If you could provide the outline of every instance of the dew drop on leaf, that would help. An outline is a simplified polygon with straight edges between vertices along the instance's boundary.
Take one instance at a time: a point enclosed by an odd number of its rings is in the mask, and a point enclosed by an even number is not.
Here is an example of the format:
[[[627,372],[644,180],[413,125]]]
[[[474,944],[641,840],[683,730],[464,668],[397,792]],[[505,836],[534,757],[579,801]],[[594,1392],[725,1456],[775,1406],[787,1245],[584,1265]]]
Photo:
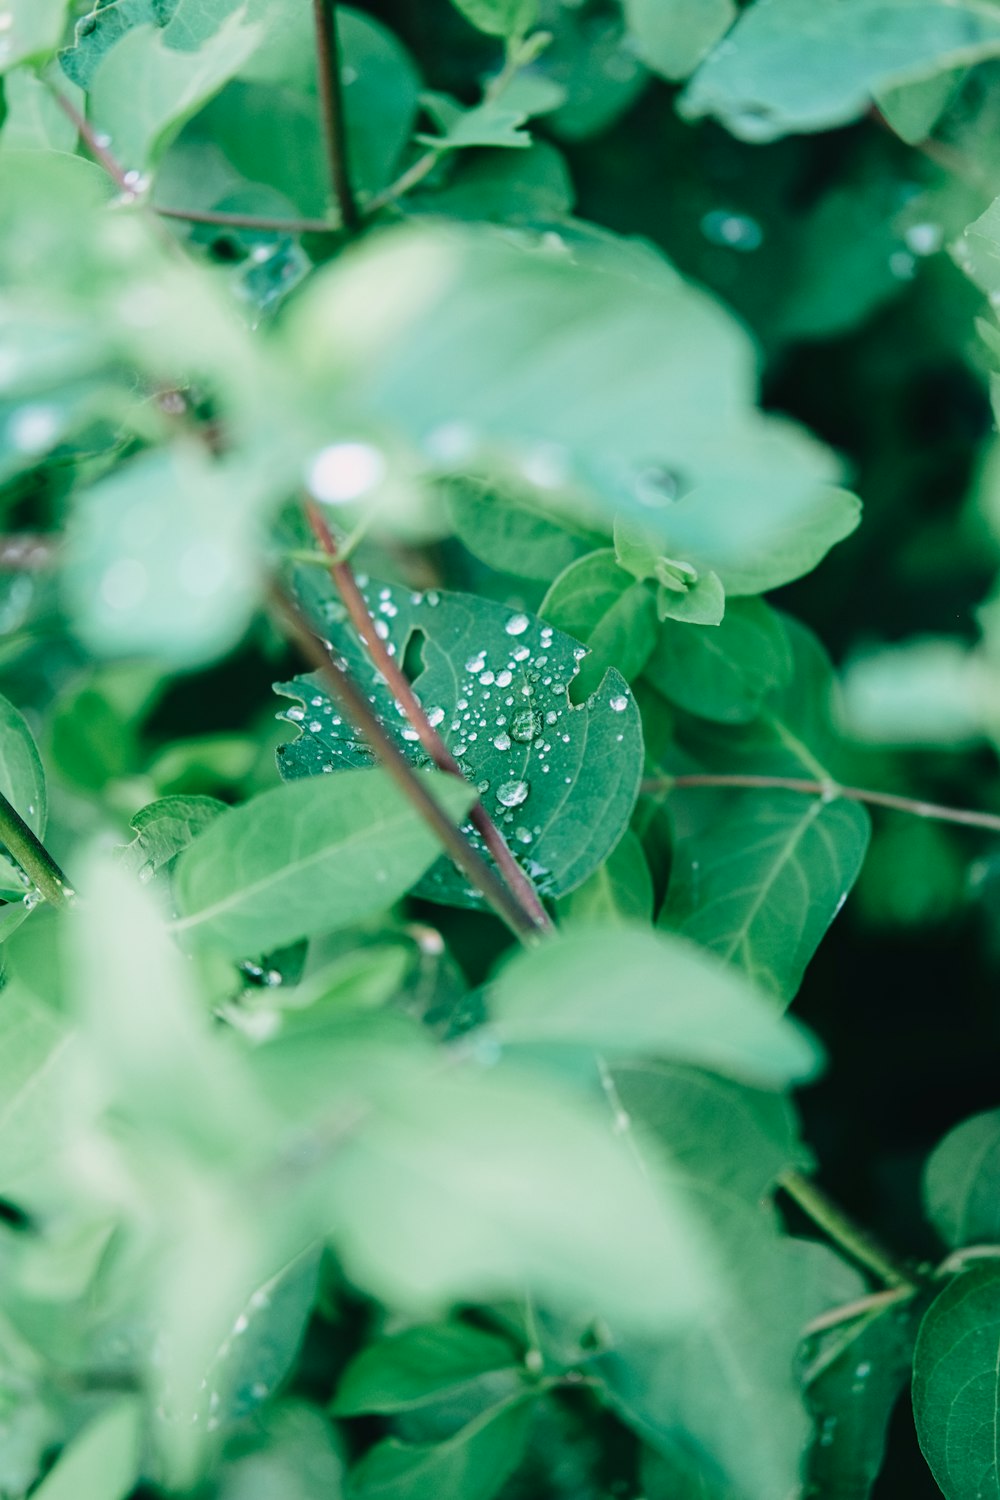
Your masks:
[[[497,795],[498,801],[507,808],[518,806],[525,802],[529,794],[529,784],[523,780],[517,780],[504,783],[498,788]]]

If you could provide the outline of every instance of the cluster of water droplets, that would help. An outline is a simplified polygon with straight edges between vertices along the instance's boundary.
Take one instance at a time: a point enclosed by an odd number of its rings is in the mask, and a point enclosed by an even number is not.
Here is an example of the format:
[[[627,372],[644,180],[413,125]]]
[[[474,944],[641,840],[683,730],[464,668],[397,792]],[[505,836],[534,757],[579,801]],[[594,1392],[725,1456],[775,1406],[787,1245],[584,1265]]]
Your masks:
[[[596,694],[579,706],[570,702],[569,687],[585,651],[540,620],[513,609],[476,639],[474,623],[468,645],[453,646],[452,616],[428,617],[442,602],[437,592],[411,593],[369,581],[362,575],[358,579],[378,637],[390,656],[403,651],[411,632],[420,629],[435,648],[435,669],[424,673],[424,712],[476,788],[492,820],[501,828],[528,874],[543,887],[548,872],[543,845],[545,832],[571,794],[586,743],[586,716],[597,703]],[[295,763],[328,773],[339,765],[371,764],[373,757],[323,692],[316,693],[278,715],[301,728],[304,737],[286,750]],[[368,698],[417,766],[430,761],[401,704],[393,700],[382,674],[361,658],[349,664],[369,686]],[[603,707],[624,714],[631,699],[622,685],[616,690],[602,689]],[[430,883],[449,884],[455,875],[443,861],[430,875]],[[450,656],[453,674],[446,690],[438,650]],[[478,850],[485,851],[478,829],[467,823],[464,831]],[[342,624],[339,607],[329,615],[330,623]]]

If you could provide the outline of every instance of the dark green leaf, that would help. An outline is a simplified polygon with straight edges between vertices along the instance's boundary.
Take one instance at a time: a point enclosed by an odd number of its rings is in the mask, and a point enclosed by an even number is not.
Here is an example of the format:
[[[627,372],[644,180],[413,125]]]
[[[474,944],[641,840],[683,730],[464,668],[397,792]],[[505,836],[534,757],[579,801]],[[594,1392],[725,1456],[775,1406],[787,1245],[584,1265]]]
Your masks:
[[[506,488],[495,494],[487,484],[455,480],[447,489],[448,510],[455,532],[466,547],[493,568],[505,570],[523,577],[547,582],[602,542],[599,531],[586,529],[579,519],[550,507],[544,508],[529,494],[508,493]]]
[[[541,894],[558,896],[578,886],[600,865],[627,825],[637,795],[642,763],[641,729],[635,701],[618,672],[608,671],[597,694],[577,707],[568,696],[585,650],[569,638],[530,614],[470,595],[411,591],[366,579],[363,591],[380,633],[401,661],[419,639],[423,666],[413,685],[420,700]],[[301,728],[303,736],[280,750],[280,771],[288,780],[371,762],[370,750],[356,739],[315,677],[278,685],[276,690],[302,702],[284,715]],[[325,576],[314,571],[299,584],[321,631],[358,673],[404,753],[418,765],[426,759],[380,674],[374,671]],[[448,861],[441,860],[419,889],[427,898],[465,906],[482,903]]]
[[[501,1338],[463,1324],[453,1323],[416,1327],[368,1346],[347,1368],[338,1385],[332,1409],[336,1416],[349,1416],[372,1412],[392,1412],[418,1407],[477,1379],[487,1372],[516,1369],[517,1363],[512,1347]]]
[[[652,880],[640,840],[632,830],[626,830],[618,844],[600,867],[579,887],[562,900],[559,907],[560,921],[584,924],[619,922],[626,924],[653,920],[654,894]]]
[[[181,915],[175,928],[197,944],[213,946],[236,957],[260,953],[316,933],[345,927],[397,900],[420,876],[438,852],[436,838],[385,772],[367,769],[336,778],[303,781],[269,791],[214,820],[178,858],[175,888]],[[439,773],[427,773],[427,787],[452,817],[460,818],[471,802],[472,790]]]
[[[953,1247],[1000,1241],[1000,1110],[975,1115],[955,1127],[934,1150],[926,1165],[923,1188],[924,1203],[928,1216],[946,1243]]]
[[[1000,1493],[1000,1468],[996,1440],[999,1399],[997,1370],[1000,1366],[1000,1265],[990,1261],[954,1277],[929,1307],[919,1330],[914,1358],[913,1407],[920,1447],[946,1500],[994,1500]]]
[[[532,1411],[524,1393],[492,1407],[443,1443],[410,1445],[391,1437],[375,1447],[351,1473],[349,1491],[350,1500],[440,1500],[445,1495],[451,1500],[491,1500],[520,1462],[524,1451]]]
[[[698,630],[665,621],[657,632],[656,643],[645,668],[645,677],[666,697],[692,714],[724,723],[744,723],[756,718],[767,695],[788,685],[792,672],[792,657],[782,618],[761,600],[749,598],[728,600],[724,618],[716,630]]]
[[[572,563],[552,584],[538,610],[544,618],[589,647],[590,655],[581,668],[577,689],[578,696],[597,689],[606,671],[613,666],[630,682],[640,674],[656,639],[654,598],[644,584],[633,579],[617,564],[613,549],[594,552]]]

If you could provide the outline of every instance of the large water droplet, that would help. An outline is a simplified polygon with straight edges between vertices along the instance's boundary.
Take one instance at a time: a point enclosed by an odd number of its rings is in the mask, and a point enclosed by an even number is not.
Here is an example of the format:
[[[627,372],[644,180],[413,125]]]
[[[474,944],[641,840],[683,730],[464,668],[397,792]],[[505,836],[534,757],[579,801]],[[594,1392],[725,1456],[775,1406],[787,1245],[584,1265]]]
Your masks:
[[[506,732],[502,732],[494,738],[493,743],[495,748],[501,751],[506,751],[510,749],[511,745],[511,738]]]
[[[509,808],[518,806],[525,802],[529,794],[529,784],[523,779],[502,784],[497,790],[497,798],[501,805]]]
[[[611,709],[616,712],[624,712],[628,706],[628,698],[624,695],[619,694],[611,698],[610,703]]]
[[[521,635],[526,631],[530,623],[528,617],[523,614],[515,614],[508,619],[505,626],[506,633],[513,636]]]
[[[535,739],[541,731],[542,725],[542,716],[531,709],[524,709],[514,715],[510,732],[513,739],[523,743],[528,743]]]
[[[428,722],[432,727],[436,727],[441,724],[445,716],[445,712],[442,707],[436,706],[427,709],[427,718]]]

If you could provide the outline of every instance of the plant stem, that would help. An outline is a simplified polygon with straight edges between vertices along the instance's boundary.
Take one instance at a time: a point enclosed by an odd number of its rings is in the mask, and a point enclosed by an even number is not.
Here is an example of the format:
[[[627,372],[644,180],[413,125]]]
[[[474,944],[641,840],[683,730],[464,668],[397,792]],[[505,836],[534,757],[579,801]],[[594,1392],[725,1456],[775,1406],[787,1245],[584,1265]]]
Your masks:
[[[318,503],[311,499],[306,504],[308,520],[314,535],[329,560],[329,573],[361,641],[427,753],[439,769],[465,781],[461,767],[429,720],[409,681],[376,632],[374,621],[350,565],[339,552]],[[541,931],[552,931],[552,924],[532,884],[512,855],[501,833],[478,798],[470,810],[470,820],[481,836],[514,896],[531,924]]]
[[[757,775],[696,773],[669,777],[656,777],[643,781],[643,792],[706,788],[731,789],[783,790],[835,800],[839,798],[882,807],[928,819],[1000,832],[1000,815],[975,810],[961,809],[881,791],[842,785],[832,780],[827,781]]]
[[[242,229],[293,234],[318,234],[335,235],[341,232],[339,225],[320,219],[274,216],[263,216],[216,210],[186,209],[153,204],[153,209],[160,217],[194,223]]]
[[[71,121],[85,145],[89,154],[104,170],[124,194],[135,197],[133,184],[125,170],[110,151],[102,143],[90,122],[61,91],[53,87],[51,91],[58,105]]]
[[[864,1267],[888,1287],[918,1289],[919,1283],[908,1270],[900,1264],[867,1232],[854,1223],[812,1180],[795,1170],[788,1170],[779,1177],[779,1185],[810,1219],[848,1256]]]
[[[313,0],[317,48],[318,78],[328,170],[342,225],[347,234],[354,234],[361,224],[351,182],[347,154],[346,125],[342,90],[341,67],[334,0]]]
[[[365,204],[363,212],[365,218],[371,217],[396,201],[425,179],[437,165],[443,154],[442,149],[432,147],[408,167],[395,180],[379,193],[372,196]]]
[[[429,792],[426,783],[394,743],[360,689],[326,649],[297,605],[277,584],[270,589],[272,603],[304,655],[322,675],[356,729],[363,734],[382,764],[437,836],[448,855],[518,937],[526,943],[537,939],[541,932],[497,874],[475,850]]]
[[[67,906],[75,894],[65,875],[34,833],[3,794],[0,792],[0,842],[17,862],[46,901],[55,906]]]

